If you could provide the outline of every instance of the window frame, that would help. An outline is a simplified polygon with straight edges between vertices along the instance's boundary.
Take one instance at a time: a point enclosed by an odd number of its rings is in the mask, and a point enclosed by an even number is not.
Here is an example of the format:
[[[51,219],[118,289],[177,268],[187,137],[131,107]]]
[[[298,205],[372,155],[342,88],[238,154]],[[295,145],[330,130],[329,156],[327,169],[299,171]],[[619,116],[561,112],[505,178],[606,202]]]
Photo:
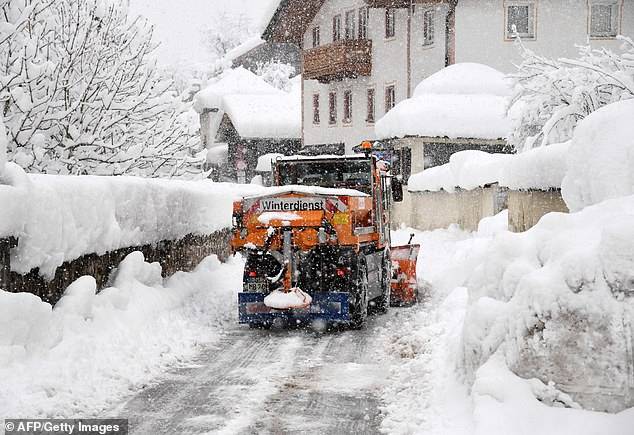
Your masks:
[[[385,8],[385,39],[388,40],[396,38],[396,8]]]
[[[368,31],[369,11],[369,7],[361,7],[358,11],[358,18],[357,35],[359,40],[368,40]]]
[[[321,123],[320,102],[320,94],[318,93],[314,93],[313,96],[313,125],[320,125]]]
[[[371,124],[375,124],[376,120],[376,89],[373,87],[371,87],[366,90],[366,123]]]
[[[620,0],[588,0],[588,26],[587,33],[590,39],[596,40],[607,39],[615,39],[620,33],[622,17],[622,12],[623,2]],[[611,18],[611,29],[609,33],[593,33],[593,6],[610,6],[615,15],[615,16]]]
[[[338,14],[333,17],[332,22],[332,39],[333,43],[339,42],[342,38],[341,29],[342,22],[341,21],[341,14]]]
[[[392,109],[396,106],[396,83],[385,84],[385,93],[384,97],[385,111],[385,115]],[[388,100],[388,95],[390,97]]]
[[[422,17],[423,21],[423,46],[428,47],[434,45],[435,41],[435,26],[436,12],[434,8],[430,8],[423,11]],[[428,18],[431,17],[431,19]]]
[[[345,12],[344,19],[344,40],[352,40],[356,39],[356,20],[357,10],[349,10]]]
[[[351,89],[345,89],[343,95],[343,115],[342,122],[345,124],[351,124],[353,119],[353,93]]]
[[[331,127],[337,125],[338,118],[337,107],[337,91],[329,91],[329,96],[328,100],[329,104],[329,117],[328,122]]]
[[[505,0],[504,5],[504,37],[505,41],[514,41],[518,35],[521,39],[528,40],[537,40],[537,0]],[[524,34],[520,33],[513,33],[509,28],[510,23],[509,21],[510,15],[508,10],[512,7],[524,7],[524,6],[528,7],[528,12],[527,19],[528,33]]]
[[[320,46],[321,45],[320,36],[320,26],[314,26],[312,30],[312,48],[316,48]]]

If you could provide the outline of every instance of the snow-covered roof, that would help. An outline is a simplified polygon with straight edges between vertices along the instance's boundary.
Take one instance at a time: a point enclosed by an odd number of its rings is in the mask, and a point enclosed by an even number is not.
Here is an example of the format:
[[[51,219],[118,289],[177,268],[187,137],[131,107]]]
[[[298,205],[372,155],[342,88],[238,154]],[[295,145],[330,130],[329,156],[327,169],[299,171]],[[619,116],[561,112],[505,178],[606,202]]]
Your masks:
[[[417,86],[413,97],[400,103],[377,122],[375,130],[379,139],[412,136],[485,139],[490,140],[506,138],[510,130],[510,122],[507,116],[507,104],[512,91],[503,74],[489,66],[473,63],[463,63],[450,66],[427,78]]]
[[[227,52],[225,56],[225,60],[229,61],[233,61],[241,56],[245,55],[250,51],[260,46],[266,42],[259,36],[255,36],[248,39],[244,42],[238,46]]]
[[[285,92],[270,85],[260,77],[242,67],[231,70],[225,71],[219,79],[197,94],[194,100],[194,108],[200,113],[210,109],[216,109],[219,118],[226,114],[241,137],[250,139],[257,138],[301,139],[301,87],[293,85],[302,78],[292,81],[291,92]]]
[[[201,114],[206,109],[222,109],[222,98],[227,95],[239,94],[258,95],[269,95],[281,93],[281,91],[270,85],[260,77],[242,67],[227,70],[211,84],[204,89],[197,93],[194,99],[194,109]]]
[[[267,95],[229,95],[224,97],[223,104],[226,115],[231,119],[233,125],[240,136],[244,138],[267,138],[296,139],[301,138],[301,99],[297,95],[280,92],[279,94]]]

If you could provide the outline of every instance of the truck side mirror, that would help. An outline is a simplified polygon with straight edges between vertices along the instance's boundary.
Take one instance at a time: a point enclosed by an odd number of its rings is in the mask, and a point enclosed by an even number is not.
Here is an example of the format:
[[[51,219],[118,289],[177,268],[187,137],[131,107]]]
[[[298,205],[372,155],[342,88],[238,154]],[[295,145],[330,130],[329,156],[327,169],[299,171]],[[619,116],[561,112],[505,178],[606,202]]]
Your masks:
[[[396,202],[402,202],[403,200],[403,186],[401,182],[401,181],[397,179],[399,178],[393,177],[391,181],[391,186],[393,201]]]

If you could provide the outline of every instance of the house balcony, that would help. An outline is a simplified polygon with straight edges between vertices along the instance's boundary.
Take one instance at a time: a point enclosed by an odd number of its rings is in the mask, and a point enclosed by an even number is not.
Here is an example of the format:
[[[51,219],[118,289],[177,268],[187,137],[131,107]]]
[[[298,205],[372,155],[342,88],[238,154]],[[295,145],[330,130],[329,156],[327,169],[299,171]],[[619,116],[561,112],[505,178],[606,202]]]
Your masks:
[[[412,4],[412,0],[365,0],[366,4],[371,8],[407,8]],[[413,2],[416,3],[416,1]]]
[[[370,76],[372,71],[372,42],[369,40],[343,40],[334,43],[310,49],[304,52],[304,69],[303,73],[305,79],[315,79],[322,83],[328,83],[341,80],[348,78],[356,78],[362,76]]]

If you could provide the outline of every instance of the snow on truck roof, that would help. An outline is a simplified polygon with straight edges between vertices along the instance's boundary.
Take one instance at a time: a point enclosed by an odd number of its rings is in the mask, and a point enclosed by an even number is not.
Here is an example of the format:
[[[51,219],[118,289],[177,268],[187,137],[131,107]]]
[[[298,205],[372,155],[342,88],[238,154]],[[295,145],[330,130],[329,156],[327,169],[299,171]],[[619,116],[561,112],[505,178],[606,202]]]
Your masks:
[[[367,157],[363,154],[353,154],[349,155],[320,155],[310,156],[298,155],[286,156],[279,159],[279,161],[291,161],[314,160],[342,160],[359,159],[363,159]]]
[[[431,137],[467,138],[494,140],[506,138],[510,130],[510,123],[507,113],[507,107],[512,90],[504,74],[488,66],[474,63],[460,63],[445,68],[427,78],[418,85],[412,98],[402,101],[377,122],[375,129],[376,134],[379,139],[410,136]]]
[[[267,188],[266,191],[255,195],[246,196],[245,199],[252,199],[290,193],[295,193],[316,195],[325,196],[345,196],[368,197],[369,195],[354,189],[334,188],[327,188],[315,186],[293,185],[281,186]]]

